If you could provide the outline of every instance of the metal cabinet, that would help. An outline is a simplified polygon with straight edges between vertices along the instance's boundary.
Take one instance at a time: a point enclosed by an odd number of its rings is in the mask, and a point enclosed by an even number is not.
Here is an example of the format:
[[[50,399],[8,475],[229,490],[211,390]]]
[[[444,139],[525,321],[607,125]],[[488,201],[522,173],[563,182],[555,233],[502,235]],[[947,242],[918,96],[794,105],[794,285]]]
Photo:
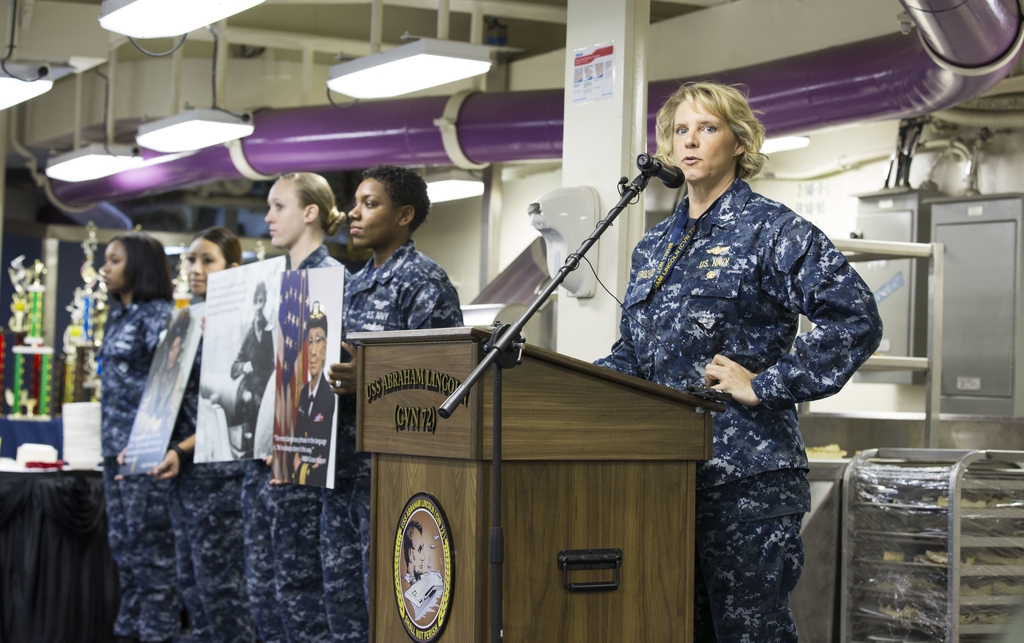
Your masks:
[[[941,411],[948,413],[1018,416],[1024,415],[1024,362],[1020,349],[1024,340],[1021,251],[1023,198],[1020,194],[935,201],[932,206],[932,237],[945,245],[947,273],[945,283],[945,322],[942,345],[945,366],[941,383]]]
[[[884,327],[884,334],[877,352],[885,356],[904,357],[926,354],[927,320],[928,264],[926,259],[914,258],[884,258],[873,261],[859,263],[856,268],[875,296]],[[862,239],[910,243],[926,243],[930,241],[930,200],[939,197],[939,193],[907,189],[900,189],[858,195],[858,212],[855,236]],[[922,373],[891,371],[869,371],[856,373],[855,382],[923,383]]]

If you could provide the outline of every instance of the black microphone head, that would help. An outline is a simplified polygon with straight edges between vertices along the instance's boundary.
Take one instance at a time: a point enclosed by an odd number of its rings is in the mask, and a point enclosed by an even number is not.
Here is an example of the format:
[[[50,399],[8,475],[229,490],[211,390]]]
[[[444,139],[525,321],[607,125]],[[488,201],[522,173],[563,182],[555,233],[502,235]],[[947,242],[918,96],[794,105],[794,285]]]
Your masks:
[[[645,153],[642,153],[637,156],[636,165],[639,170],[644,172],[649,171],[657,167],[658,163],[653,157]]]
[[[667,188],[672,189],[677,189],[682,187],[685,181],[684,173],[678,167],[670,166],[665,166],[662,173],[659,173],[659,177]]]

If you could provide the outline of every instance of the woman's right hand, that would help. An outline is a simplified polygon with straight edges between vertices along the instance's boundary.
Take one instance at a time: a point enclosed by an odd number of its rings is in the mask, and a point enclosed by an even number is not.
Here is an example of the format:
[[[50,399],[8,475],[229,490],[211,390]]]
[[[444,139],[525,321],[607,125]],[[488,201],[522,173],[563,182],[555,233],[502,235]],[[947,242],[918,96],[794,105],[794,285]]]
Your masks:
[[[127,448],[124,448],[119,454],[116,458],[117,463],[122,466],[126,463],[126,454]],[[115,480],[120,481],[124,479],[123,475],[117,474],[119,475],[115,475]]]
[[[159,480],[166,480],[174,478],[178,476],[180,472],[180,459],[177,453],[173,450],[168,450],[162,462],[151,469],[149,475]]]

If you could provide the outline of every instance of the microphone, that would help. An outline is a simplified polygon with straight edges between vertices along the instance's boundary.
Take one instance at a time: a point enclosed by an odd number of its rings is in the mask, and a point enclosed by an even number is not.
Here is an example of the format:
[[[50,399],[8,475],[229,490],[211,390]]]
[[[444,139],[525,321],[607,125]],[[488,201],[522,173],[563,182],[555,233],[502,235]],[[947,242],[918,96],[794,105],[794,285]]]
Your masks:
[[[639,170],[645,174],[654,176],[663,182],[665,186],[671,189],[679,189],[684,183],[684,176],[681,170],[672,166],[667,166],[648,154],[643,153],[637,156],[636,164]]]

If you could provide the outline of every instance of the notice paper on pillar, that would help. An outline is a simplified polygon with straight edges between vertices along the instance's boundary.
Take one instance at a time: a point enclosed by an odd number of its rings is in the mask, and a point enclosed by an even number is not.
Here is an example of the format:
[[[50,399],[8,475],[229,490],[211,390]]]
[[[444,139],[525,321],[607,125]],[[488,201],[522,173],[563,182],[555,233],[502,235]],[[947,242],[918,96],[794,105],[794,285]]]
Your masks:
[[[572,104],[580,104],[613,97],[614,61],[614,42],[574,50],[572,94]]]
[[[273,471],[275,479],[293,483],[330,488],[334,487],[337,402],[327,377],[330,364],[339,360],[341,345],[345,267],[286,271],[282,278],[275,361],[276,378],[273,433]]]

